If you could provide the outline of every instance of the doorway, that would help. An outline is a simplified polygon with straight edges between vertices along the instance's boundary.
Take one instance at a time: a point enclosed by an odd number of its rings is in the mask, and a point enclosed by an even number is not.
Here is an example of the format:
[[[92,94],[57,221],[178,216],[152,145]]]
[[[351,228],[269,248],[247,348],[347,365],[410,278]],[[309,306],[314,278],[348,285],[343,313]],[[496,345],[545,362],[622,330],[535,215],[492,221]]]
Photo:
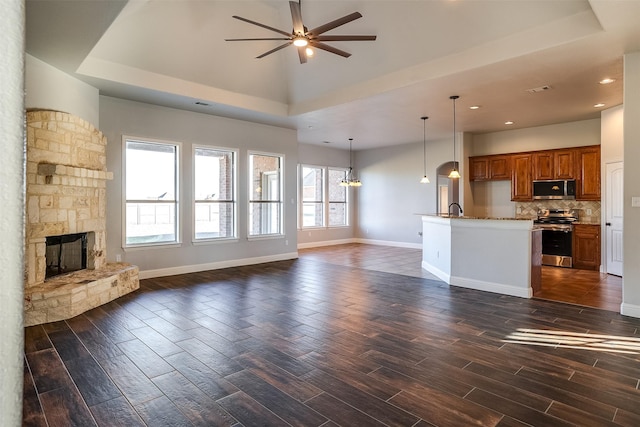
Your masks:
[[[452,169],[458,165],[452,161],[440,165],[437,169],[437,212],[440,214],[447,214],[449,211],[449,205],[452,203],[459,203],[459,179],[450,179],[448,176]],[[454,205],[451,213],[455,215],[460,215],[461,213],[457,206]]]

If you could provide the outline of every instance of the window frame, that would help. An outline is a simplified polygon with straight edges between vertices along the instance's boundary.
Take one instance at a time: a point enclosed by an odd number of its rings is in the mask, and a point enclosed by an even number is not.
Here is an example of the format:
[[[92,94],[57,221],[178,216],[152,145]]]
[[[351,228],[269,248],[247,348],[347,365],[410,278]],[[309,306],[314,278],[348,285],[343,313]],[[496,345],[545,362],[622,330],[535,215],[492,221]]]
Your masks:
[[[248,150],[246,162],[247,166],[247,188],[248,192],[247,197],[247,240],[255,240],[281,238],[285,237],[285,210],[284,197],[285,185],[284,181],[285,155],[283,154],[253,150]],[[279,159],[279,167],[277,171],[278,179],[278,200],[252,200],[253,190],[253,156],[257,156],[274,157]],[[252,226],[251,222],[252,214],[252,203],[276,203],[279,211],[278,232],[266,234],[251,234]]]
[[[315,165],[304,163],[300,163],[298,167],[298,230],[327,229],[332,229],[345,228],[350,226],[350,194],[349,187],[343,187],[345,191],[345,202],[330,200],[330,171],[341,171],[346,179],[348,168],[340,167]],[[303,213],[304,206],[303,189],[303,176],[302,172],[304,167],[315,168],[319,168],[323,169],[323,213],[324,217],[322,226],[304,226]],[[343,203],[345,206],[345,223],[340,225],[330,225],[330,207],[332,203]]]
[[[328,219],[327,215],[328,211],[327,207],[328,187],[328,168],[324,166],[307,164],[299,164],[298,174],[299,178],[298,180],[299,192],[299,217],[298,219],[299,229],[320,229],[327,228],[328,224]],[[322,199],[319,201],[313,201],[309,202],[304,200],[304,177],[302,172],[305,167],[307,168],[320,169],[322,176],[322,188],[321,195]],[[304,207],[305,203],[319,203],[322,207],[322,225],[316,225],[304,226]]]
[[[129,135],[122,135],[122,199],[122,226],[121,247],[126,251],[142,250],[156,248],[178,247],[182,246],[182,231],[181,222],[182,214],[181,191],[181,182],[180,178],[182,157],[182,143],[177,141],[173,141],[154,138],[141,137]],[[151,243],[127,244],[127,205],[130,201],[127,197],[127,146],[128,142],[136,142],[150,144],[170,146],[174,147],[175,151],[174,172],[175,179],[174,184],[175,200],[173,200],[174,206],[174,227],[175,239],[172,241]],[[152,201],[132,199],[131,201],[146,203],[150,203]]]
[[[238,174],[239,150],[234,148],[215,146],[192,144],[192,224],[192,243],[196,245],[227,242],[234,241],[238,241]],[[196,150],[205,150],[227,152],[232,154],[232,166],[233,170],[231,178],[232,182],[232,200],[216,200],[213,202],[224,202],[233,204],[233,225],[232,236],[224,237],[196,238],[196,207],[199,201],[196,197]]]
[[[350,168],[336,167],[328,166],[326,175],[326,189],[327,193],[326,200],[326,206],[327,228],[343,228],[350,227],[350,214],[351,206],[350,193],[349,189],[353,187],[343,187],[345,192],[345,202],[337,201],[332,201],[330,197],[329,188],[329,171],[333,170],[336,171],[340,171],[344,173],[344,180],[347,176]],[[332,203],[343,203],[345,206],[345,223],[341,225],[330,225],[330,207]]]

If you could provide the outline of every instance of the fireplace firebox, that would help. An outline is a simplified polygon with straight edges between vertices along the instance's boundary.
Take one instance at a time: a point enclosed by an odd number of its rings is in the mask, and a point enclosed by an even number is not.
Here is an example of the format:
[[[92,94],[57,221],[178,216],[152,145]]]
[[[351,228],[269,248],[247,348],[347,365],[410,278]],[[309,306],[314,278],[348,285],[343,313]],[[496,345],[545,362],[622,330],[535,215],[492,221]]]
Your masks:
[[[45,280],[63,274],[85,269],[87,268],[87,233],[76,233],[63,235],[46,237],[46,269]]]

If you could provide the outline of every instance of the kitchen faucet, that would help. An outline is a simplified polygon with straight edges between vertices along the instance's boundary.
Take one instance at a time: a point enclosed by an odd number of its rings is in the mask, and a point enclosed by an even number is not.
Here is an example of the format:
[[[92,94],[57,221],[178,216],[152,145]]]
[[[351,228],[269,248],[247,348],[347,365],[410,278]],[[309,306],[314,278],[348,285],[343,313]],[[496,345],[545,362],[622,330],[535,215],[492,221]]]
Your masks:
[[[448,215],[451,216],[451,209],[454,205],[458,207],[459,211],[459,215],[463,214],[463,211],[460,205],[456,202],[453,202],[449,204],[448,209]]]

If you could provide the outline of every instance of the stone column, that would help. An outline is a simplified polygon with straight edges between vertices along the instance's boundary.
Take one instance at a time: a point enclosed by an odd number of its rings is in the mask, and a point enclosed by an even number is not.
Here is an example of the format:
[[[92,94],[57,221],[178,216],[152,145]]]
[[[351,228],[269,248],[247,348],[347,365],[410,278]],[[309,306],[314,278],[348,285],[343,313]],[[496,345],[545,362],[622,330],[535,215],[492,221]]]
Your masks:
[[[24,131],[24,32],[25,12],[23,0],[0,0],[0,28],[4,29],[0,40],[0,84],[3,94],[0,98],[0,145],[2,152],[0,159],[0,204],[2,211],[0,226],[0,265],[2,265],[2,279],[0,283],[0,354],[0,425],[9,427],[22,425],[23,357],[23,299],[24,197],[25,136]]]

